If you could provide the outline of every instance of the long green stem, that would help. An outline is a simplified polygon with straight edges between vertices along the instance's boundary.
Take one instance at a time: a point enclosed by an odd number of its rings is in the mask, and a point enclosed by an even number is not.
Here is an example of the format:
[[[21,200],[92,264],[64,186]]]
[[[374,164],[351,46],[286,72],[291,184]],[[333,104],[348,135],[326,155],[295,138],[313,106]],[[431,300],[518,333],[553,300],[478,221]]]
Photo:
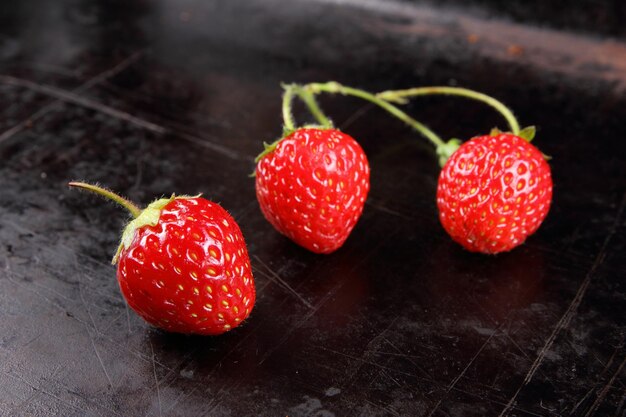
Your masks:
[[[404,103],[408,97],[431,95],[451,95],[464,97],[483,102],[498,111],[506,120],[510,127],[513,134],[518,135],[520,131],[520,127],[518,122],[511,110],[501,102],[494,98],[482,93],[472,90],[458,87],[438,86],[432,87],[421,87],[402,90],[388,91],[383,92],[376,95],[379,99],[400,103]]]
[[[314,94],[325,92],[333,94],[339,94],[352,96],[360,98],[370,102],[382,108],[413,128],[430,141],[438,148],[444,146],[445,142],[436,134],[426,126],[414,119],[394,105],[380,98],[375,95],[362,90],[349,87],[340,84],[336,82],[329,82],[325,83],[310,83],[301,88]]]
[[[121,206],[125,208],[131,213],[134,218],[136,218],[142,213],[142,209],[140,208],[130,201],[116,194],[111,191],[101,187],[94,185],[82,182],[69,182],[68,184],[69,186],[83,189],[90,191],[113,201]]]

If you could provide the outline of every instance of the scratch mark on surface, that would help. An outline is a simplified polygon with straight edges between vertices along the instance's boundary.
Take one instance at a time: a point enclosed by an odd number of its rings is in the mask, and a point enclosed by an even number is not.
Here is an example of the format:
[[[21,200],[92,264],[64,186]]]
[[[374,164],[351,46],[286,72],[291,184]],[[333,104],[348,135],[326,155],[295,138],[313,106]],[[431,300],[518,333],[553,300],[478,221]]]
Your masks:
[[[501,333],[504,334],[507,339],[511,344],[515,346],[518,352],[525,357],[525,358],[530,359],[530,357],[522,348],[511,336],[508,332],[509,331],[505,331]]]
[[[496,329],[494,332],[489,335],[489,336],[470,360],[463,369],[450,383],[446,388],[444,395],[440,398],[428,415],[428,417],[432,416],[440,406],[443,400],[451,390],[455,387],[459,380],[460,380],[490,342],[504,324],[503,321]]]
[[[345,283],[343,281],[333,288],[311,309],[309,313],[305,315],[302,319],[285,331],[283,337],[279,340],[270,348],[266,352],[261,359],[258,364],[261,365],[276,351],[280,348],[281,345],[285,343],[294,331],[302,326],[307,321],[314,316],[317,311],[324,305],[326,301],[333,297],[334,295]]]
[[[402,375],[411,377],[423,380],[434,383],[438,382],[430,378],[420,377],[420,376],[398,369],[388,367],[376,362],[369,360],[365,358],[352,355],[342,352],[323,346],[317,345],[316,348],[329,352],[354,360],[363,364],[367,364],[380,369],[396,373]],[[345,388],[346,391],[349,387],[349,386]]]
[[[582,301],[590,284],[592,278],[599,267],[603,262],[605,258],[609,243],[617,230],[626,204],[626,194],[624,194],[613,223],[592,266],[587,273],[574,298],[541,349],[538,355],[521,384],[510,399],[506,406],[499,415],[501,417],[505,416],[515,404],[517,398],[524,387],[531,381],[544,359],[547,353],[551,348],[559,333],[568,326],[571,320],[575,315],[578,307]]]
[[[55,399],[65,405],[75,410],[80,411],[85,411],[80,409],[68,401],[40,387],[35,386],[35,385],[21,376],[7,371],[3,372],[10,377],[18,380],[27,385],[36,392],[40,392],[50,397]]]
[[[570,415],[573,415],[580,406],[580,405],[586,401],[589,396],[593,393],[596,388],[597,384],[596,382],[588,391],[576,404],[571,410]],[[612,364],[618,351],[617,348],[611,356],[605,366],[600,376],[603,377],[606,372]],[[601,363],[602,363],[597,357],[595,358]]]
[[[96,346],[94,338],[91,331],[86,323],[85,327],[90,340],[97,358],[105,375],[107,380],[110,387],[113,387],[112,381]],[[89,317],[92,324],[94,330],[98,333],[98,329],[93,318],[83,295],[82,290],[80,283],[78,285],[79,291],[79,295],[82,303]]]
[[[140,189],[140,186],[143,179],[143,168],[145,155],[147,154],[146,149],[146,144],[145,146],[146,141],[145,134],[142,134],[140,138],[140,148],[138,152],[139,156],[136,160],[136,177],[134,183],[130,188],[132,190],[136,190]]]
[[[366,201],[366,205],[381,212],[388,214],[405,219],[410,220],[412,220],[412,217],[411,217],[382,205],[374,202],[371,199]]]
[[[368,342],[361,354],[358,360],[359,364],[353,371],[351,371],[346,383],[344,383],[342,389],[345,390],[349,390],[356,382],[359,373],[362,367],[366,362],[370,362],[370,358],[374,355],[378,347],[383,343],[380,342],[388,341],[385,335],[395,324],[398,320],[400,316],[395,316],[385,327],[372,338]],[[388,366],[389,360],[386,360],[384,366],[377,367],[379,370],[378,374],[371,380],[369,386],[371,387],[383,374]]]
[[[87,332],[93,348],[96,356],[98,360],[106,378],[110,387],[113,387],[112,381],[110,377],[102,359],[96,346],[93,335],[92,335],[87,326],[88,325],[85,325],[86,329]]]
[[[620,416],[624,404],[626,400],[626,388],[623,393],[617,408],[616,415],[616,416]]]
[[[116,316],[104,327],[98,331],[98,333],[105,334],[107,333],[109,329],[114,326],[117,321],[124,315],[124,312],[123,312],[121,313],[120,313]]]
[[[386,377],[393,381],[398,387],[402,387],[402,385],[394,378],[387,372],[386,371],[382,371],[382,374]]]
[[[239,222],[246,217],[248,213],[252,210],[256,210],[258,207],[258,202],[254,199],[253,199],[238,210],[232,210],[231,212],[231,216],[238,222]]]
[[[397,368],[390,368],[374,362],[338,351],[329,348],[324,346],[316,345],[314,347],[323,350],[358,361],[368,364],[374,367],[382,369],[386,371],[426,381],[434,385],[439,388],[444,389],[443,385],[438,381],[431,378],[421,377],[415,374],[412,374]],[[504,406],[505,403],[496,399],[487,396],[483,396],[457,387],[453,387],[452,390],[480,400]],[[532,411],[517,406],[516,409],[531,416],[539,417],[543,417],[543,416]]]
[[[240,153],[228,148],[209,141],[205,138],[201,138],[190,134],[165,128],[162,129],[166,129],[166,133],[170,133],[183,139],[191,143],[204,147],[221,154],[231,159],[236,160],[244,160],[252,162],[254,161],[254,156],[244,156],[240,154]]]
[[[42,84],[38,84],[29,80],[14,77],[7,75],[0,75],[0,81],[4,84],[22,87],[46,95],[50,96],[64,102],[70,103],[84,107],[136,125],[147,130],[160,134],[166,133],[166,128],[134,116],[126,112],[118,110],[94,100],[84,97],[72,92],[55,87]]]
[[[128,334],[131,334],[132,332],[131,328],[130,313],[128,304],[126,302],[124,303],[126,315],[127,321],[128,330]]]
[[[82,287],[79,282],[78,284],[79,296],[81,300],[81,302],[84,308],[87,313],[90,320],[95,331],[98,332],[98,329],[85,299],[82,291]]]
[[[109,106],[66,90],[46,85],[36,83],[29,80],[14,77],[7,75],[0,75],[0,82],[8,85],[12,85],[26,88],[39,93],[53,97],[61,101],[84,107],[109,116],[135,125],[141,128],[160,135],[173,134],[186,140],[208,148],[232,159],[238,160],[242,158],[238,153],[230,149],[197,137],[185,133],[173,131],[165,127],[140,118],[129,113]]]
[[[194,393],[198,390],[199,386],[195,385],[194,387],[187,391],[181,391],[181,392],[176,399],[172,402],[171,403],[167,409],[168,410],[165,410],[166,414],[176,407],[176,405],[182,400],[180,399],[185,399],[191,397],[193,393]]]
[[[407,360],[417,369],[424,375],[431,377],[431,375],[427,372],[413,360],[411,356],[402,352],[402,350],[386,338],[384,340],[399,353],[396,354]],[[385,354],[394,355],[391,353],[387,353]]]
[[[13,277],[21,278],[20,276],[5,268],[6,276],[8,280],[17,286],[42,298],[51,305],[56,308],[63,313],[67,312],[65,308],[36,290],[33,289],[26,285],[15,280]],[[7,267],[8,265],[8,259],[7,262]]]
[[[33,402],[35,398],[40,397],[43,393],[41,390],[33,388],[34,384],[30,384],[31,388],[32,394],[16,405],[9,411],[9,415],[24,415],[23,408],[24,408]],[[49,380],[57,380],[57,376],[62,367],[57,366],[52,369],[49,375]],[[45,376],[40,375],[41,380],[44,380]],[[5,374],[9,375],[8,371],[4,371]],[[21,380],[22,383],[27,381]]]
[[[80,91],[88,89],[107,80],[108,80],[127,68],[142,57],[146,52],[147,50],[143,49],[135,52],[128,57],[117,64],[110,69],[105,71],[91,79],[81,86],[77,89]]]
[[[202,413],[199,417],[211,417],[216,414],[214,413],[218,407],[219,406],[219,402],[221,398],[222,390],[220,389],[211,400],[211,402],[206,406],[209,407],[206,411]]]
[[[159,381],[157,377],[156,369],[155,354],[153,345],[151,341],[150,340],[150,344],[152,355],[152,361],[153,373],[155,381],[156,390],[157,394],[159,410],[159,415],[162,416],[162,407],[160,391],[159,385]]]
[[[370,110],[370,109],[374,107],[374,105],[370,103],[367,103],[358,109],[351,115],[339,125],[340,130],[344,130],[351,125],[357,120]]]
[[[60,298],[62,298],[67,301],[75,302],[75,300],[63,293],[55,289],[39,283],[34,280],[27,283],[32,286],[37,288],[32,291],[39,295],[44,295],[37,290],[43,290],[52,293]],[[11,270],[9,263],[9,259],[5,257],[5,268],[6,272],[15,278],[24,281],[26,280],[26,276]],[[48,271],[50,270],[48,268],[42,267],[43,270]],[[11,280],[9,281],[16,283],[15,281]]]
[[[12,415],[21,415],[17,412],[19,411],[32,402],[35,398],[41,394],[41,392],[34,390],[33,389],[33,392],[30,396],[14,406],[9,412]]]
[[[514,311],[512,310],[504,317],[503,321],[507,322],[506,326],[502,328],[500,334],[505,336],[512,345],[517,348],[518,352],[526,358],[530,359],[530,357],[514,339],[513,339],[511,331],[511,326],[512,322],[510,318]],[[475,306],[488,318],[490,319],[493,324],[500,328],[499,321],[494,318],[483,306],[482,303],[473,296],[469,296]],[[528,288],[524,291],[524,295],[530,292],[536,285]]]
[[[23,347],[25,347],[29,345],[37,340],[41,337],[43,333],[39,333],[39,334],[32,338],[23,345]]]
[[[62,379],[58,377],[60,372],[65,369],[63,366],[57,366],[48,377],[43,377],[41,384],[45,384],[45,386],[55,386],[49,383],[50,380],[55,381],[59,388],[64,388],[66,393],[77,397],[96,408],[106,410],[106,413],[102,413],[102,415],[110,415],[121,416],[120,413],[102,404],[95,401],[84,394],[71,389],[68,385],[64,383]],[[17,374],[11,374],[5,371],[6,374],[26,384],[32,389],[34,394],[27,399],[27,400],[13,408],[14,413],[10,415],[23,415],[23,413],[18,413],[18,411],[30,403],[32,399],[36,397],[40,394],[44,394],[57,399],[70,407],[77,409],[77,407],[71,404],[69,401],[60,399],[58,396],[46,391],[42,387],[37,387],[32,383],[21,376]],[[86,410],[81,409],[81,415],[84,415]]]
[[[365,398],[364,401],[374,407],[375,409],[382,410],[392,415],[398,417],[402,417],[399,413],[392,409],[384,405],[380,405],[373,402],[372,401]]]
[[[264,267],[268,274],[263,274],[271,280],[277,282],[281,286],[289,291],[293,295],[297,298],[306,306],[310,309],[314,308],[312,304],[310,303],[302,296],[297,292],[272,269],[260,259],[260,257],[254,254],[253,257],[260,265]]]
[[[585,416],[586,417],[592,416],[597,410],[600,405],[606,396],[609,390],[614,383],[616,379],[621,373],[626,363],[626,357],[621,363],[616,372],[612,376],[608,382],[598,394],[596,399]]]
[[[138,60],[146,52],[142,50],[131,55],[127,58],[123,60],[112,68],[101,73],[72,91],[74,93],[81,93],[102,82],[116,75]],[[42,107],[37,111],[21,122],[0,134],[0,144],[31,125],[38,120],[50,112],[59,108],[62,100],[57,99],[57,100]]]

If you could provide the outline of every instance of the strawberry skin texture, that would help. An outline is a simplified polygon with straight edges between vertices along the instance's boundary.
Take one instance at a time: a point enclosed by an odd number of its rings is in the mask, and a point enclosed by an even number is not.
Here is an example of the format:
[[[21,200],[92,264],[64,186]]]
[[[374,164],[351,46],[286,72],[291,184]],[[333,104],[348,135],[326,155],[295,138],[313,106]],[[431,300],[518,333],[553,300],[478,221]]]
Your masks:
[[[359,144],[351,137],[335,129],[302,128],[297,130],[280,141],[274,150],[258,161],[256,172],[256,194],[263,214],[275,228],[301,246],[315,253],[329,254],[341,247],[351,232],[360,217],[369,189],[369,166],[366,156]]]
[[[171,332],[206,335],[217,335],[234,328],[247,318],[255,303],[255,288],[246,246],[240,230],[233,218],[219,205],[202,198],[176,198],[162,208],[158,223],[154,226],[149,225],[138,228],[130,245],[122,249],[119,257],[117,276],[121,290],[130,307],[152,325]]]
[[[552,197],[552,182],[550,168],[540,151],[522,138],[504,133],[494,136],[482,136],[473,138],[462,145],[448,160],[440,173],[437,192],[437,202],[441,224],[450,236],[469,251],[493,254],[510,250],[524,242],[527,237],[536,231],[548,213]]]

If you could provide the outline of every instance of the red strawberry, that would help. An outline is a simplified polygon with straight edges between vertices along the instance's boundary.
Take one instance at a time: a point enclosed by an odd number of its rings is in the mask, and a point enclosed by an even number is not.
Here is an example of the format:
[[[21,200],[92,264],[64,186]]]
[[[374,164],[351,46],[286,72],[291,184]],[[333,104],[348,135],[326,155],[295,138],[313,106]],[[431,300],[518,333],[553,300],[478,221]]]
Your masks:
[[[300,128],[279,141],[275,148],[262,157],[258,162],[256,172],[256,194],[262,211],[267,219],[277,230],[305,248],[317,253],[330,253],[342,246],[360,217],[369,189],[369,165],[363,150],[353,138],[335,129]]]
[[[441,171],[438,182],[437,201],[442,225],[454,240],[470,251],[486,253],[496,253],[510,250],[524,242],[527,237],[536,231],[546,216],[550,207],[552,195],[552,180],[549,166],[540,151],[525,140],[515,135],[503,133],[501,134],[476,137],[468,141],[452,154]]]
[[[121,245],[113,261],[118,263],[117,277],[122,292],[130,307],[151,324],[171,332],[215,335],[223,333],[237,326],[248,317],[255,303],[255,288],[246,246],[239,227],[233,219],[221,206],[199,197],[173,197],[154,201],[143,211],[116,195],[117,201],[136,215],[123,232]],[[89,189],[100,194],[112,193],[87,184],[71,182],[71,185]]]

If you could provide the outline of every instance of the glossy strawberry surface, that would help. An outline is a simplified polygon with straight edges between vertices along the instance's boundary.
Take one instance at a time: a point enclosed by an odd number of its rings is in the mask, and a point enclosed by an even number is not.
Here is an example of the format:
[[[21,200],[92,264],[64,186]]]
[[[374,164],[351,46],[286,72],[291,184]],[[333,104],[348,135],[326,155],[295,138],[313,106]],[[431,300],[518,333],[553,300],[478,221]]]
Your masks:
[[[550,168],[540,151],[522,138],[509,134],[500,134],[495,136],[480,136],[467,141],[451,156],[444,166],[439,177],[437,193],[437,202],[441,224],[452,238],[470,251],[492,254],[510,250],[524,242],[526,238],[537,230],[549,211],[552,195],[552,182]]]
[[[119,258],[117,276],[121,290],[131,308],[151,324],[171,332],[213,335],[223,333],[238,325],[249,316],[255,302],[255,288],[247,250],[241,231],[232,217],[219,205],[202,198],[176,198],[163,207],[157,224],[153,226],[147,225],[137,229],[130,245],[122,249]]]
[[[361,147],[353,138],[335,129],[302,128],[297,130],[280,141],[274,150],[258,161],[256,172],[256,194],[262,211],[267,219],[277,230],[305,248],[316,253],[330,253],[342,246],[360,217],[369,189],[369,164]]]

